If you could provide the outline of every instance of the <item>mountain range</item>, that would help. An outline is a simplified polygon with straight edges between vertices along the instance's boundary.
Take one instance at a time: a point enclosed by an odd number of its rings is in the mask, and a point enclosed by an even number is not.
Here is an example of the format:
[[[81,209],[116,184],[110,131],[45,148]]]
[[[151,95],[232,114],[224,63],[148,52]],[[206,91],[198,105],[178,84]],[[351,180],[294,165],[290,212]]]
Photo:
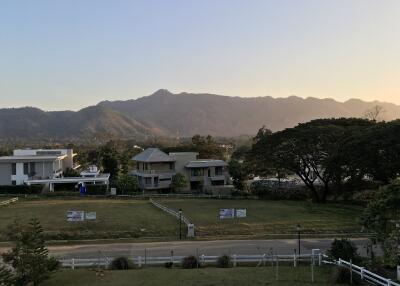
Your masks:
[[[198,94],[186,93],[174,94],[166,90],[161,89],[151,95],[135,99],[123,101],[105,101],[78,111],[45,111],[32,107],[0,109],[0,140],[73,140],[97,138],[104,139],[114,137],[129,139],[145,140],[152,137],[162,136],[171,137],[188,137],[197,134],[219,136],[226,136],[253,135],[263,126],[275,131],[294,126],[299,123],[318,118],[361,117],[376,106],[382,107],[381,119],[389,121],[400,118],[400,106],[391,103],[379,102],[367,102],[357,99],[352,99],[345,102],[338,102],[332,99],[303,98],[292,96],[287,98],[259,97],[247,98],[224,96],[209,94]]]

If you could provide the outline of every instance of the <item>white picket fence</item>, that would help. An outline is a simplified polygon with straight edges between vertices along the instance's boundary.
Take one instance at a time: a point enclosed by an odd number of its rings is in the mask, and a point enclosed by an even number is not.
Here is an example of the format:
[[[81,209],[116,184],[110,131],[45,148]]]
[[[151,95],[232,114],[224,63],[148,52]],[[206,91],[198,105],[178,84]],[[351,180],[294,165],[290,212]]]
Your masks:
[[[12,203],[14,203],[18,201],[18,197],[16,197],[5,201],[1,201],[0,204],[0,206],[4,206],[8,205]]]
[[[374,285],[389,286],[400,286],[400,284],[392,281],[392,280],[378,275],[370,271],[369,271],[363,267],[358,266],[347,261],[340,259],[336,261],[323,260],[322,262],[325,264],[332,264],[346,268],[354,274],[359,275],[360,279],[366,282],[370,283]],[[329,258],[325,255],[323,255],[323,258]]]
[[[305,261],[316,264],[321,265],[322,261],[322,256],[318,249],[311,254],[295,255],[274,255],[270,254],[250,255],[237,255],[235,254],[230,256],[233,266],[236,266],[240,263],[256,263],[259,265],[267,265],[267,263],[275,264],[281,262],[285,262],[292,263],[295,268],[300,261]],[[81,267],[108,267],[113,259],[114,258],[101,255],[97,258],[81,259],[61,259],[60,262],[63,268],[64,267],[73,269]],[[185,256],[166,256],[162,257],[148,256],[134,256],[128,258],[139,267],[146,265],[162,265],[169,262],[176,264],[180,264]],[[198,256],[198,260],[200,264],[212,264],[216,263],[219,256],[212,256],[203,254]]]

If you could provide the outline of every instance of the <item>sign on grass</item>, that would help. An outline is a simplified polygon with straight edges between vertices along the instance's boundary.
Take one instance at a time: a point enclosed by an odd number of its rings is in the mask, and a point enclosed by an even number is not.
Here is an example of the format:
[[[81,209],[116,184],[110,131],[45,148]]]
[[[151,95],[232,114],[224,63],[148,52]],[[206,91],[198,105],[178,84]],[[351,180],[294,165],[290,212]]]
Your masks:
[[[235,214],[235,209],[220,209],[219,212],[219,218],[222,219],[229,219],[234,218]]]
[[[85,212],[83,211],[67,211],[67,221],[70,222],[84,221],[85,217]]]
[[[236,217],[239,218],[246,218],[247,216],[247,209],[236,209]]]
[[[86,212],[85,215],[85,219],[88,220],[96,220],[96,212]]]

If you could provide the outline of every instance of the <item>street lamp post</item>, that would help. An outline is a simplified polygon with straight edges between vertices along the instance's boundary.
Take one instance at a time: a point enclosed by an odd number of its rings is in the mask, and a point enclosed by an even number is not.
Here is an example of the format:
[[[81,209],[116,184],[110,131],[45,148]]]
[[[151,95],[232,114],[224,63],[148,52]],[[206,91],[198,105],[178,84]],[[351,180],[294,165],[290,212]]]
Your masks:
[[[300,235],[301,227],[299,223],[296,228],[298,237],[298,253],[300,259],[301,251],[301,239]]]
[[[179,212],[179,238],[181,241],[182,237],[182,210],[180,207]]]

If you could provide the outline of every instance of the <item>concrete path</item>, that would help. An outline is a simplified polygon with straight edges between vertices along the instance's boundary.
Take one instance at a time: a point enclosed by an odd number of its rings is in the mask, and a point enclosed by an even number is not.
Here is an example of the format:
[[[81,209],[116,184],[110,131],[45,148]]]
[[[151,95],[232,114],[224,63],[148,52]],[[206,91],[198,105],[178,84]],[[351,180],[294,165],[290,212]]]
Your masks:
[[[86,245],[58,246],[49,246],[50,254],[57,256],[67,258],[94,258],[100,255],[105,255],[109,257],[124,256],[144,256],[146,251],[147,256],[170,256],[172,250],[176,256],[184,256],[198,253],[199,255],[203,254],[208,255],[237,254],[261,254],[270,252],[272,248],[274,253],[285,254],[292,254],[297,247],[298,241],[295,239],[282,239],[280,240],[228,240],[206,241],[185,241],[163,242],[129,243],[98,244]],[[312,249],[317,248],[326,251],[330,246],[333,239],[301,239],[301,253],[311,253]],[[365,255],[365,247],[369,240],[365,238],[351,239],[358,247],[360,254]]]

